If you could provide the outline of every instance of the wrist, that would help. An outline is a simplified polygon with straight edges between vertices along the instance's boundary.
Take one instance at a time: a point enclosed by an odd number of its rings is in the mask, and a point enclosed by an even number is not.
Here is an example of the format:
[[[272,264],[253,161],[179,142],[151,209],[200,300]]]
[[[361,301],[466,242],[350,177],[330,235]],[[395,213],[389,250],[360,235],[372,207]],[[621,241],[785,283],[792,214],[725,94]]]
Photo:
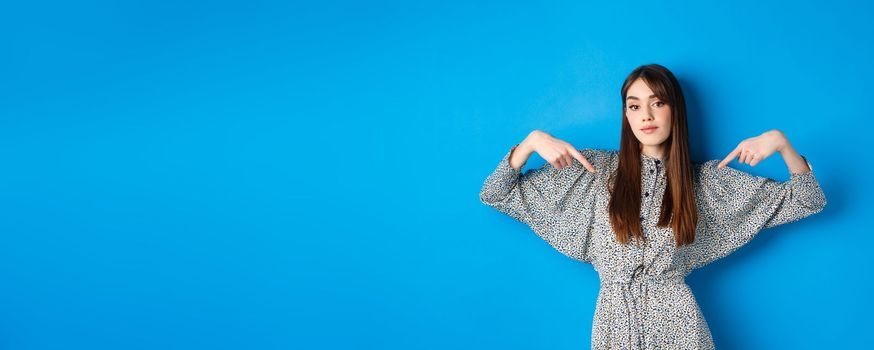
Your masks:
[[[778,145],[777,151],[782,155],[784,156],[794,154],[792,153],[797,153],[793,146],[786,140],[784,138],[784,141]]]
[[[521,151],[526,154],[531,154],[534,150],[534,144],[539,136],[538,131],[536,130],[529,134],[518,146]]]
[[[771,131],[775,136],[777,140],[777,151],[783,154],[784,152],[791,151],[792,147],[784,133],[777,129]]]

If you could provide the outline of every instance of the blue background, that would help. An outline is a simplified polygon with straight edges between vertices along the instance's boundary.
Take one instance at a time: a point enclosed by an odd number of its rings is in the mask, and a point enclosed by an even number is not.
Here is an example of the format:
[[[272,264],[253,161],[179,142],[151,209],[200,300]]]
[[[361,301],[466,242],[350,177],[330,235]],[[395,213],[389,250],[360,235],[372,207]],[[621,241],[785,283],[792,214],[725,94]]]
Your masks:
[[[481,184],[509,148],[537,128],[582,148],[618,148],[622,81],[636,65],[660,62],[678,75],[688,102],[694,161],[723,158],[743,139],[777,128],[810,160],[830,202],[820,215],[765,231],[734,254],[693,273],[688,279],[721,349],[812,349],[865,346],[872,322],[870,198],[873,5],[862,1],[734,2],[567,1],[544,4],[500,1],[360,2],[38,2],[0,7],[0,157],[0,235],[0,349],[440,349],[588,349],[599,278],[591,266],[568,259],[539,239],[528,227],[478,202]],[[786,181],[788,169],[777,153],[754,168],[733,162],[732,167]],[[544,164],[534,155],[525,169]]]

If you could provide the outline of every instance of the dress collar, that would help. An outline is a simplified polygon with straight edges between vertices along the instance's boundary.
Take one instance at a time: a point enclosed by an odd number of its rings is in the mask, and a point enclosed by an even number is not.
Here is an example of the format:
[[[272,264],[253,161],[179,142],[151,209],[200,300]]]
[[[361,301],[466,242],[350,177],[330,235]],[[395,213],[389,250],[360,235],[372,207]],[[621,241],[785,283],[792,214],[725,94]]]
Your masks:
[[[644,154],[645,153],[640,153],[641,155],[641,160],[647,163],[650,163],[659,165],[663,163],[661,159]]]

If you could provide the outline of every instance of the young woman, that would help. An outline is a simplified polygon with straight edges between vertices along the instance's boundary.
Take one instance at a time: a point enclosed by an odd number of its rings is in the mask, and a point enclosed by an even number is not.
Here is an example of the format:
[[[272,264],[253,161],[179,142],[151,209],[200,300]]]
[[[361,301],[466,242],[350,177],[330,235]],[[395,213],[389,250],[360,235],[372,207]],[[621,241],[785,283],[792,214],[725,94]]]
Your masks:
[[[729,254],[748,242],[762,229],[796,221],[821,211],[826,203],[826,198],[806,159],[795,150],[782,132],[775,130],[744,140],[722,160],[709,160],[701,164],[690,162],[685,102],[680,86],[673,74],[662,65],[650,64],[635,68],[622,85],[623,117],[619,150],[579,149],[542,131],[534,130],[522,142],[511,147],[482,187],[480,197],[482,202],[530,226],[534,232],[557,250],[574,259],[592,264],[597,271],[601,282],[592,328],[592,349],[714,349],[709,328],[691,291],[684,279],[691,271]],[[788,167],[791,178],[783,183],[724,166],[735,159],[753,166],[778,151]],[[548,162],[541,167],[520,173],[529,156],[536,152]]]

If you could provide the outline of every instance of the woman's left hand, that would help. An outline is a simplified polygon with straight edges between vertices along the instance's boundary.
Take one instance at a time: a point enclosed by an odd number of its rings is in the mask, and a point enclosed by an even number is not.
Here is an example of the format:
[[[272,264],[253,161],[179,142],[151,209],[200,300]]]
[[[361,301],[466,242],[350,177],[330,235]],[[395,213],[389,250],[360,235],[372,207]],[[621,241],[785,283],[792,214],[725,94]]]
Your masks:
[[[788,142],[784,134],[780,131],[775,129],[766,132],[758,136],[746,139],[739,143],[737,147],[730,153],[719,163],[718,168],[722,168],[732,161],[737,156],[740,163],[747,163],[752,166],[754,166],[774,153],[781,151]]]

